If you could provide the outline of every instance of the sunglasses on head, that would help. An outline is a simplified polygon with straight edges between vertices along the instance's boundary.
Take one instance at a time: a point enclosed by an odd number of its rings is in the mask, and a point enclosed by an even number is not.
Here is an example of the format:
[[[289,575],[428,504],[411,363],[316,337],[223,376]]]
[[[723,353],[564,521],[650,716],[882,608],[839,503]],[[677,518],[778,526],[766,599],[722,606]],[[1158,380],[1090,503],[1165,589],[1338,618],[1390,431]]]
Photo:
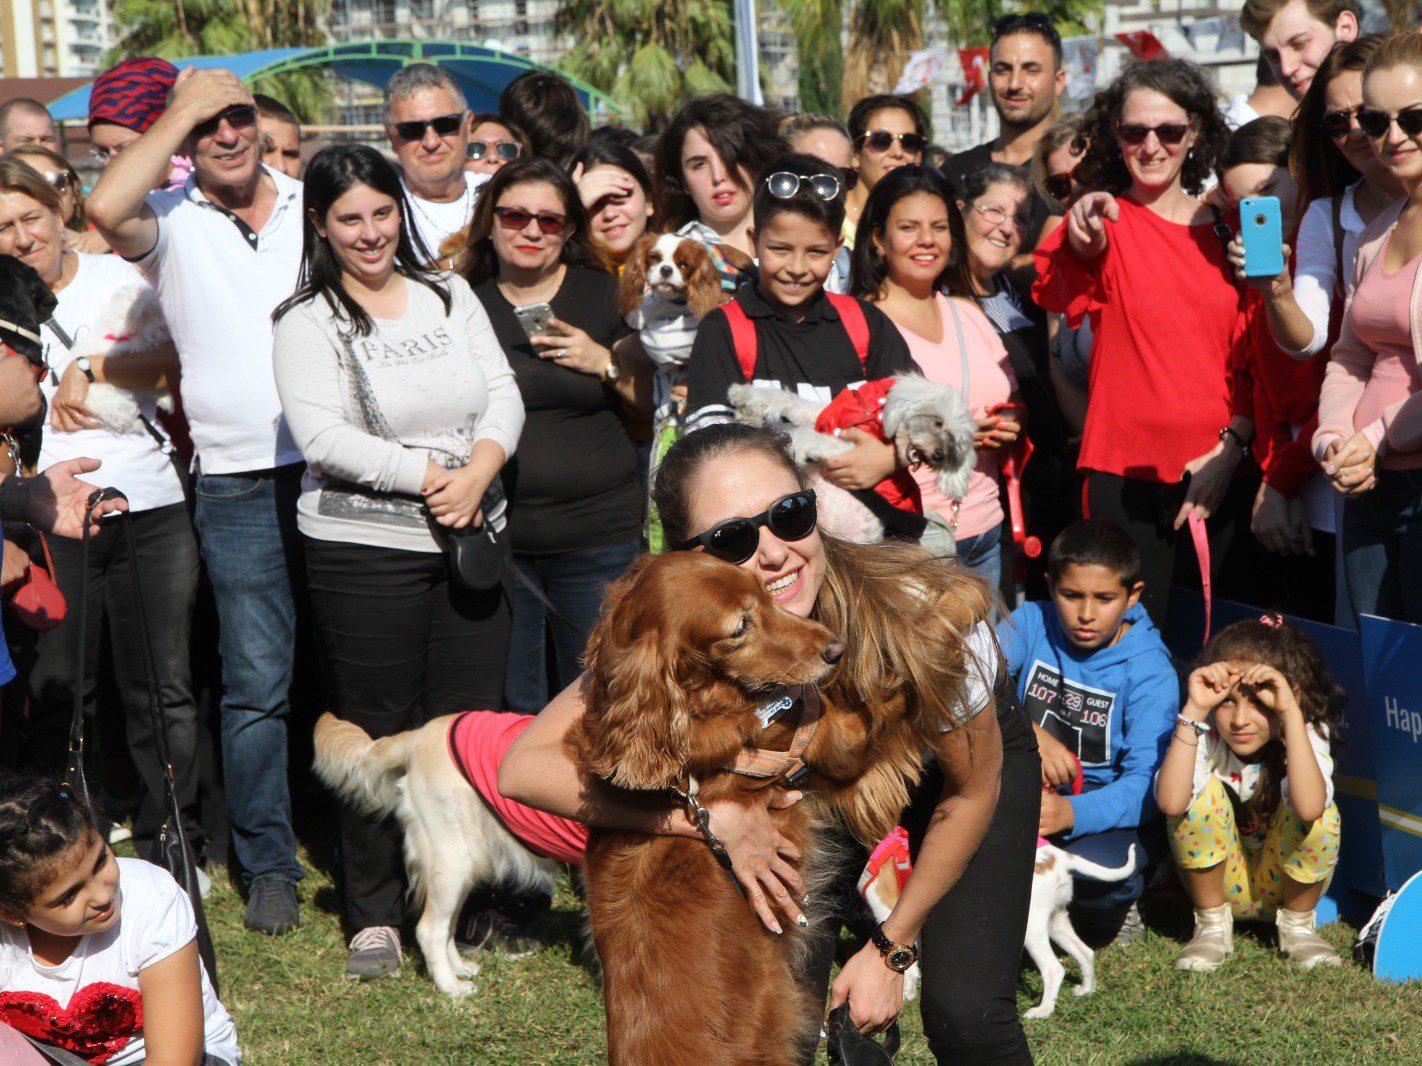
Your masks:
[[[539,230],[545,235],[554,236],[562,234],[566,226],[566,216],[550,212],[531,212],[521,208],[503,207],[494,207],[494,213],[504,228],[511,231],[520,231],[526,228],[531,220],[536,220]]]
[[[893,133],[881,130],[864,133],[859,139],[858,144],[860,148],[867,147],[875,153],[887,152],[897,140],[905,152],[911,154],[920,154],[928,143],[923,135],[916,133]]]
[[[720,523],[703,533],[674,546],[674,550],[691,550],[702,546],[708,554],[724,561],[738,565],[751,558],[759,546],[759,527],[764,526],[781,541],[792,542],[803,540],[814,531],[817,521],[816,495],[813,489],[802,489],[778,499],[764,512],[756,516],[733,518]]]
[[[1165,123],[1153,127],[1139,124],[1118,124],[1115,130],[1116,136],[1121,143],[1131,146],[1137,146],[1143,143],[1152,132],[1161,144],[1167,146],[1177,146],[1182,143],[1192,128],[1193,123]]]
[[[424,139],[427,129],[432,128],[440,138],[455,135],[459,130],[464,118],[463,113],[452,113],[425,120],[412,120],[393,123],[393,129],[400,138],[407,141],[420,141]]]
[[[43,172],[41,176],[58,191],[62,192],[70,190],[71,185],[71,180],[69,174],[62,172]]]
[[[1339,139],[1347,136],[1351,129],[1354,116],[1359,116],[1364,108],[1360,105],[1356,107],[1333,111],[1325,112],[1319,122],[1320,127],[1330,138]]]
[[[1042,182],[1043,187],[1050,196],[1059,201],[1064,202],[1070,197],[1073,189],[1073,173],[1067,172],[1046,176]]]
[[[827,202],[835,200],[841,193],[844,184],[838,176],[826,175],[803,175],[788,171],[778,171],[766,177],[764,183],[769,193],[779,199],[792,199],[802,194],[814,197]]]
[[[518,143],[505,141],[493,142],[470,141],[466,153],[468,159],[478,160],[484,157],[491,150],[504,160],[511,161],[519,157],[522,148]]]
[[[1364,133],[1371,139],[1380,139],[1385,137],[1394,121],[1405,136],[1414,137],[1422,132],[1422,106],[1416,106],[1399,112],[1396,116],[1389,116],[1385,111],[1361,107],[1356,112],[1357,120]]]
[[[200,139],[214,135],[218,130],[224,120],[235,129],[255,127],[257,120],[257,108],[253,105],[235,105],[226,109],[215,116],[195,125],[192,131],[194,137]]]

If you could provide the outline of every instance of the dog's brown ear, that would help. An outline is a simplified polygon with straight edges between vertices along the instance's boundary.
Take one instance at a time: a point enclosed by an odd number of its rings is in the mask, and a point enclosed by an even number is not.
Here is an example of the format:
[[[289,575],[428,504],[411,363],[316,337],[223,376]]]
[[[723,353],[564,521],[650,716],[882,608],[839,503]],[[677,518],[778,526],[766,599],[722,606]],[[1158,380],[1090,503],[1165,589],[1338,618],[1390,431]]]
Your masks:
[[[690,720],[689,704],[675,680],[678,673],[674,650],[668,650],[656,626],[639,623],[637,604],[631,600],[639,578],[655,557],[646,556],[634,563],[626,576],[608,588],[603,615],[589,635],[586,662],[591,678],[585,691],[586,711],[568,738],[574,757],[587,771],[618,786],[633,789],[660,789],[679,784],[686,761]]]
[[[688,297],[688,309],[697,319],[702,318],[712,310],[726,302],[726,296],[721,287],[720,275],[708,251],[698,243],[690,242],[694,250],[688,254],[693,267],[686,278]]]
[[[647,255],[658,239],[655,235],[648,235],[639,239],[626,259],[620,279],[618,293],[618,310],[624,318],[641,304],[645,294],[647,279]]]

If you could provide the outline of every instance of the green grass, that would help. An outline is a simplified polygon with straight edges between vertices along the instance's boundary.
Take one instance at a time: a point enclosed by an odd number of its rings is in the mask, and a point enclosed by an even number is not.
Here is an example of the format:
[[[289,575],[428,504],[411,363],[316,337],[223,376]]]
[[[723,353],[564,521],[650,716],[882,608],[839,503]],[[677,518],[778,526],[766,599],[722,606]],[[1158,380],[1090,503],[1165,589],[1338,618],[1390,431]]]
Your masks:
[[[219,958],[223,1000],[234,1016],[247,1066],[274,1064],[556,1064],[604,1062],[600,989],[579,960],[581,937],[577,899],[562,882],[546,928],[556,945],[538,957],[514,961],[485,957],[476,995],[454,1003],[431,986],[414,950],[398,978],[365,984],[346,981],[337,896],[328,876],[314,867],[302,887],[304,926],[277,940],[244,931],[241,898],[223,876],[218,877],[207,908]],[[1098,993],[1080,1000],[1069,993],[1077,978],[1073,963],[1053,1018],[1025,1023],[1034,1053],[1040,1063],[1207,1064],[1422,1062],[1422,985],[1386,986],[1355,966],[1303,975],[1288,970],[1273,951],[1270,929],[1249,925],[1236,932],[1236,956],[1216,975],[1179,974],[1170,967],[1180,943],[1154,930],[1134,945],[1098,951]],[[930,1063],[915,1004],[905,1009],[903,1063]],[[1041,989],[1037,974],[1028,968],[1019,983],[1019,1008],[1035,1005]],[[1346,955],[1354,930],[1337,924],[1324,932]],[[1167,906],[1165,916],[1146,915],[1179,935],[1182,917]],[[972,944],[963,944],[963,980],[972,980]]]

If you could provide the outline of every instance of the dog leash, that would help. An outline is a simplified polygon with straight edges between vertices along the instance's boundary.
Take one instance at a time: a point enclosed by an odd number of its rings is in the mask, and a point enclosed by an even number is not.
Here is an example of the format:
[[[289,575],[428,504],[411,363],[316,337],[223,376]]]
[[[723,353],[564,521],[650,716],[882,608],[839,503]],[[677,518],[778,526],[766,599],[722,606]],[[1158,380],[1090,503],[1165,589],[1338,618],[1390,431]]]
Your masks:
[[[140,408],[138,412],[138,418],[145,431],[150,435],[164,455],[176,462],[175,448],[170,438],[149,419]],[[66,349],[72,351],[75,342],[53,317],[43,323],[60,341]],[[52,385],[58,386],[59,378],[52,366],[48,367]]]

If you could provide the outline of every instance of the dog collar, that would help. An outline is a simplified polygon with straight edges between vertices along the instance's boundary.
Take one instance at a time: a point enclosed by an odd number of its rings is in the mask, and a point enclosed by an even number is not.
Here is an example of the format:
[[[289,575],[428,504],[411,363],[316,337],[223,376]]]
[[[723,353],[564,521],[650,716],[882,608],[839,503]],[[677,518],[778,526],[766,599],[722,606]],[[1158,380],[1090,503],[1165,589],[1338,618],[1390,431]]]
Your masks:
[[[801,706],[801,716],[788,749],[783,751],[746,747],[738,752],[732,764],[726,768],[735,773],[762,780],[758,787],[766,787],[781,780],[793,787],[809,772],[803,756],[816,731],[822,711],[822,699],[816,686],[803,686],[798,689],[788,689],[769,703],[767,707],[775,707],[788,698],[792,706],[798,693]],[[776,708],[771,718],[783,712]]]
[[[24,327],[18,325],[12,322],[0,319],[0,330],[10,331],[23,338],[31,341],[36,344],[43,344],[39,334]]]

